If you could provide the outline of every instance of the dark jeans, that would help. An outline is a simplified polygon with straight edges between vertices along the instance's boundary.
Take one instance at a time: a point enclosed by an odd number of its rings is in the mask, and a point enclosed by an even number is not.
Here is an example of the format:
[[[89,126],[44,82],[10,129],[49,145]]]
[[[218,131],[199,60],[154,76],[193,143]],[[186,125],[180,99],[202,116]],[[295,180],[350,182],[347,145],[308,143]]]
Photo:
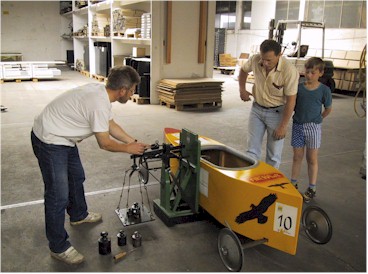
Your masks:
[[[85,176],[83,167],[81,163],[77,146],[73,147],[58,145],[53,145],[44,143],[38,139],[32,131],[31,136],[32,145],[34,153],[38,160],[44,183],[45,190],[44,195],[46,234],[49,243],[49,247],[52,252],[59,253],[63,252],[68,249],[71,245],[68,240],[68,235],[64,227],[65,217],[65,209],[70,217],[70,221],[78,221],[84,219],[88,215],[83,184]]]

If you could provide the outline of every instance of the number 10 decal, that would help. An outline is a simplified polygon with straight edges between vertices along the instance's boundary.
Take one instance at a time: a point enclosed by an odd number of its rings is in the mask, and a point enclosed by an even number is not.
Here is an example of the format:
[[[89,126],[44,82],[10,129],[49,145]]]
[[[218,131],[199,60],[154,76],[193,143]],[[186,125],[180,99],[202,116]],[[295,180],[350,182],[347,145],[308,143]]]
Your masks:
[[[297,219],[297,215],[298,209],[295,207],[276,202],[275,209],[274,225],[273,230],[277,232],[280,232],[289,236],[295,237],[295,232],[297,224],[296,225]]]

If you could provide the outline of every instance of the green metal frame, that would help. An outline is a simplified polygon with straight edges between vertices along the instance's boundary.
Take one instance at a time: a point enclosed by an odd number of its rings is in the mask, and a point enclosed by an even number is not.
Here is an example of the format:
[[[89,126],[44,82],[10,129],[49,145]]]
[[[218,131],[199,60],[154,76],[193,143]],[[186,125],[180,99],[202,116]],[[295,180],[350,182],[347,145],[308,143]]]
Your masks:
[[[179,167],[175,175],[173,173],[170,166],[167,166],[163,161],[161,170],[160,193],[160,199],[154,200],[154,206],[156,214],[162,219],[162,217],[169,221],[174,220],[176,223],[176,219],[181,217],[193,215],[198,213],[199,205],[199,187],[200,165],[201,144],[198,139],[198,135],[193,133],[186,129],[183,129],[180,135],[180,144],[183,146],[181,150],[181,156],[179,162]]]

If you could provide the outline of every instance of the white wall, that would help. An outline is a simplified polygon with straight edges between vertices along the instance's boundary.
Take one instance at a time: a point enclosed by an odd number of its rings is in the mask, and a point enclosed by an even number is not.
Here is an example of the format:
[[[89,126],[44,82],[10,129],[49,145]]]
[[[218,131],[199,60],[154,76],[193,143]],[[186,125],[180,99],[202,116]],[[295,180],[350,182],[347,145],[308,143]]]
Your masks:
[[[275,17],[276,4],[276,0],[260,0],[256,1],[252,1],[252,15],[251,30],[263,30],[268,29],[269,21]]]
[[[23,60],[28,61],[41,61],[62,60],[66,60],[66,52],[62,56],[61,45],[62,41],[61,34],[61,24],[59,12],[59,1],[1,1],[1,52],[19,52],[23,54]]]
[[[199,21],[200,9],[200,1],[172,1],[172,34],[171,57],[171,63],[167,64],[164,57],[162,59],[162,78],[187,78],[212,77],[213,57],[214,44],[213,40],[214,34],[214,24],[215,2],[209,2],[209,11],[213,13],[213,16],[209,15],[208,24],[206,59],[204,63],[200,64],[198,62]],[[161,29],[165,29],[165,23],[163,20]],[[164,46],[163,49],[162,56],[164,56],[166,48]],[[209,66],[211,69],[211,75],[209,75],[208,70]],[[162,36],[163,40],[165,40],[165,36]]]
[[[215,29],[214,21],[215,19],[215,1],[208,1],[208,8],[209,12],[207,26],[207,47],[205,61],[202,65],[198,63],[199,18],[200,8],[199,1],[172,1],[172,34],[171,57],[171,64],[166,63],[166,2],[162,1],[152,1],[152,30],[151,53],[151,59],[152,65],[151,70],[157,72],[153,75],[151,72],[151,104],[158,104],[158,96],[156,86],[159,80],[167,78],[192,78],[205,77],[212,78],[213,72],[214,35]]]

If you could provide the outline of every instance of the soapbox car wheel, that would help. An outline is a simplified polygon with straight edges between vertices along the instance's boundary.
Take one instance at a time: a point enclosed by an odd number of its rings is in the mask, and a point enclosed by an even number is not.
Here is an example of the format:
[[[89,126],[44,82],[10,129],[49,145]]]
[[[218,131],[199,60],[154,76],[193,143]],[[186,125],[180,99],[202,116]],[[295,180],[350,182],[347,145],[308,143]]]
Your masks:
[[[305,209],[302,216],[302,224],[308,237],[315,243],[320,244],[325,244],[329,242],[332,236],[332,224],[328,216],[325,211],[320,208],[316,206],[310,206]]]
[[[237,272],[241,270],[243,263],[243,259],[244,255],[242,247],[239,239],[231,229],[227,228],[223,228],[220,232],[218,236],[218,250],[222,261],[228,270],[231,271]]]

